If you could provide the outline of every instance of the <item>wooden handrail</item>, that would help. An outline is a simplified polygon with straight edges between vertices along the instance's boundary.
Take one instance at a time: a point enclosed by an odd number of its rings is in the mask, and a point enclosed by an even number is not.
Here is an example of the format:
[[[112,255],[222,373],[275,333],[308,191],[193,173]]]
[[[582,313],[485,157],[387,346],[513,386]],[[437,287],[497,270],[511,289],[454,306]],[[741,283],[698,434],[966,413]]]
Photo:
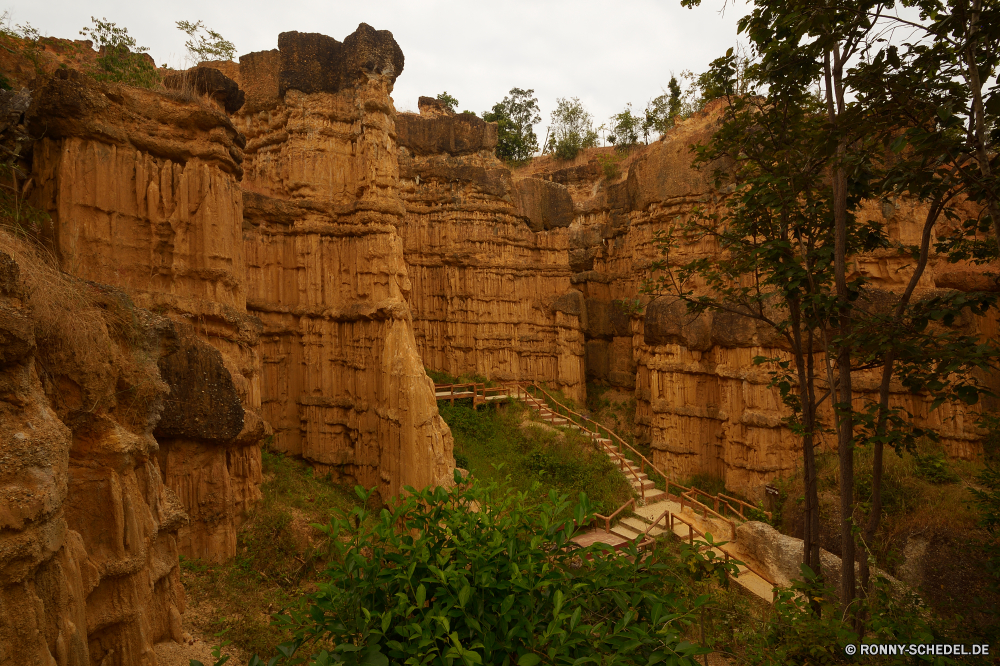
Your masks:
[[[622,447],[626,448],[639,459],[641,471],[645,472],[646,465],[666,480],[667,476],[649,460],[610,429],[602,424],[572,410],[558,401],[535,381],[523,384],[526,390],[529,385],[538,390],[552,403],[574,416],[588,423],[592,424],[599,430],[605,430],[608,434],[607,439],[619,442],[617,447],[619,456],[623,458]],[[573,418],[575,424],[600,438],[600,432],[594,433]],[[638,481],[638,476],[633,473]],[[669,496],[669,485],[667,491]],[[676,483],[678,487],[683,487]]]
[[[528,387],[530,386],[538,390],[552,403],[566,411],[569,414],[573,414],[610,432],[606,427],[581,415],[555,400],[551,395],[535,383],[531,382],[521,384],[529,396]],[[591,430],[582,424],[574,420],[575,425],[589,434],[594,444],[597,445],[597,439],[601,439],[600,433]],[[645,500],[645,488],[637,473],[629,465],[628,470],[635,480],[640,492],[640,496]],[[626,468],[624,461],[625,459],[619,447],[619,467],[623,472]],[[546,405],[552,410],[551,404]],[[531,396],[537,401],[537,397]]]
[[[731,532],[732,540],[736,541],[736,535],[735,526],[732,521],[706,505],[692,497],[690,492],[683,494],[683,497],[687,499],[691,504],[696,504],[703,508],[703,517],[707,517],[707,514],[710,513],[729,525]],[[698,491],[704,495],[711,498],[712,496],[706,494],[702,491]]]
[[[606,525],[606,533],[610,533],[610,522],[614,519],[626,508],[631,504],[634,510],[635,504],[635,499],[632,498],[620,507],[610,516],[604,516],[600,514],[595,514],[596,518],[603,519]]]

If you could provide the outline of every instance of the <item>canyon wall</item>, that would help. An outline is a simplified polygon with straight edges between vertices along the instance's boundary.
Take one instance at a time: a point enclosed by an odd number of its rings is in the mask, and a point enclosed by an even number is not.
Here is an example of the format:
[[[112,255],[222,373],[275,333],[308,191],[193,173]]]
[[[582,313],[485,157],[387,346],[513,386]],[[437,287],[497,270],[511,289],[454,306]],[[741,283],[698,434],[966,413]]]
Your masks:
[[[203,97],[101,84],[72,69],[58,71],[38,94],[28,121],[33,135],[44,137],[34,144],[31,202],[51,216],[42,232],[65,272],[94,282],[122,287],[135,298],[136,305],[169,316],[188,337],[203,339],[219,351],[205,366],[239,396],[231,420],[220,429],[176,427],[158,432],[161,473],[191,515],[191,524],[182,531],[181,549],[184,554],[221,561],[235,554],[237,527],[245,510],[258,498],[261,477],[259,441],[268,428],[258,414],[260,406],[258,339],[261,324],[246,312],[246,271],[242,233],[241,163],[244,140],[217,102]]]
[[[432,98],[420,98],[420,114],[402,113],[396,116],[400,189],[405,211],[400,231],[412,287],[408,301],[413,312],[416,341],[426,367],[456,376],[476,375],[497,381],[544,381],[579,400],[585,395],[581,297],[570,283],[568,226],[572,220],[572,203],[566,190],[541,181],[526,181],[524,188],[513,184],[510,172],[494,155],[497,127],[470,114],[455,114]]]
[[[515,175],[525,180],[543,180],[565,186],[573,197],[574,215],[570,230],[572,283],[583,292],[586,315],[586,370],[588,379],[634,392],[637,404],[635,418],[642,439],[652,447],[653,461],[674,480],[702,472],[724,479],[728,488],[759,499],[768,480],[791,474],[800,462],[799,441],[781,421],[788,414],[776,391],[768,386],[771,379],[766,366],[754,366],[754,356],[786,357],[786,344],[772,329],[741,317],[719,314],[687,315],[685,306],[667,295],[653,300],[641,293],[642,283],[659,254],[654,235],[691,214],[695,206],[709,212],[724,204],[709,182],[711,169],[693,170],[691,146],[709,141],[720,113],[718,102],[670,131],[662,140],[639,148],[625,160],[605,150],[593,151],[569,165],[545,159]],[[973,413],[968,408],[945,405],[931,412],[928,398],[906,392],[900,384],[892,385],[892,404],[911,411],[919,422],[939,429],[943,449],[952,457],[970,458],[980,451]],[[947,263],[943,257],[933,256],[914,297],[930,296],[942,289],[993,289],[979,267]],[[853,271],[870,278],[873,287],[883,292],[902,291],[913,260],[894,249],[852,258]],[[886,224],[892,238],[908,244],[917,242],[925,210],[901,200],[892,206],[869,202],[859,214]],[[706,241],[679,246],[672,258],[677,263],[718,256],[718,248]],[[875,374],[859,377],[855,384],[858,404],[878,389]],[[996,334],[993,320],[968,320],[965,329],[987,335]]]
[[[237,75],[248,101],[234,122],[247,139],[244,167],[244,238],[247,267],[247,309],[264,323],[260,339],[262,411],[275,432],[275,445],[346,481],[377,487],[385,497],[400,493],[404,487],[448,483],[453,466],[451,433],[438,414],[431,380],[427,377],[414,339],[413,320],[408,302],[411,291],[400,228],[406,211],[400,191],[391,85],[403,69],[403,55],[390,33],[362,25],[342,43],[320,34],[281,33],[276,50],[241,56]]]
[[[188,521],[178,497],[163,483],[157,457],[158,444],[152,433],[171,387],[162,379],[156,362],[182,345],[171,321],[136,308],[125,294],[109,288],[69,279],[47,264],[33,248],[0,230],[0,407],[0,664],[23,666],[115,666],[156,665],[153,643],[166,638],[181,640],[180,614],[184,611],[184,593],[179,579],[178,533]]]

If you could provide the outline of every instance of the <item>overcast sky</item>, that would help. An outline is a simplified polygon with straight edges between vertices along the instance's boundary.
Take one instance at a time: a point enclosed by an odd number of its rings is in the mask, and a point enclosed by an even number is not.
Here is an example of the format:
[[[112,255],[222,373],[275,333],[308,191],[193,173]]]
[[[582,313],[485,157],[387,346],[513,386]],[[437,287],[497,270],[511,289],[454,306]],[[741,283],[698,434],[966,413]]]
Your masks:
[[[680,0],[502,0],[484,3],[477,0],[321,0],[251,0],[231,1],[175,0],[154,3],[137,0],[17,0],[7,3],[14,24],[28,22],[44,35],[76,39],[92,15],[124,26],[140,45],[148,47],[157,64],[184,65],[186,36],[175,28],[176,20],[202,21],[234,43],[239,54],[276,48],[278,34],[283,31],[320,32],[342,41],[362,22],[392,32],[405,56],[405,68],[396,83],[393,97],[398,110],[416,110],[418,96],[447,92],[459,100],[459,109],[483,113],[514,87],[535,89],[544,118],[536,128],[541,142],[557,97],[579,97],[599,125],[629,102],[638,110],[667,86],[671,73],[700,72],[737,42],[736,20],[746,12],[746,4],[729,2],[724,16],[720,12],[725,0],[705,0],[702,7],[691,10],[680,7]]]

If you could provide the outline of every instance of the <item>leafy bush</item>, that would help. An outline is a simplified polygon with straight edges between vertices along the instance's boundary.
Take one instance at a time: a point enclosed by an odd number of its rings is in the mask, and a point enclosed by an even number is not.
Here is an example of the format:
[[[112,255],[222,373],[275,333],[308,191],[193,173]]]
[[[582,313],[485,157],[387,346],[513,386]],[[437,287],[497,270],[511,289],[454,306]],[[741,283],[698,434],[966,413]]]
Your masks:
[[[469,460],[464,454],[460,453],[455,453],[454,455],[455,467],[468,470]]]
[[[639,134],[642,129],[642,118],[632,115],[631,108],[631,103],[626,108],[626,109],[619,113],[612,116],[610,120],[610,133],[607,140],[615,145],[618,150],[623,151],[630,149],[638,142]]]
[[[631,485],[602,452],[598,451],[591,442],[574,431],[556,432],[546,427],[522,428],[522,421],[526,408],[517,402],[500,409],[492,407],[474,410],[467,400],[467,405],[440,403],[440,413],[453,432],[456,453],[465,457],[470,472],[481,480],[503,482],[506,475],[510,473],[514,489],[528,491],[535,480],[573,496],[585,490],[599,512],[608,516],[634,495]],[[532,501],[544,501],[547,491],[532,494]]]
[[[178,29],[187,34],[189,38],[185,43],[189,60],[193,61],[192,65],[202,61],[233,60],[236,53],[236,49],[233,43],[223,38],[221,34],[210,29],[200,21],[193,23],[186,21],[177,21],[176,25]]]
[[[597,146],[598,136],[592,125],[592,117],[585,109],[579,99],[574,97],[569,99],[561,98],[557,99],[557,106],[551,115],[550,137],[546,149],[554,155],[557,159],[566,160],[574,159],[582,149]]]
[[[124,84],[144,88],[152,88],[159,84],[160,78],[153,63],[147,54],[148,48],[138,46],[134,38],[129,35],[126,28],[120,28],[105,18],[97,19],[91,16],[93,26],[81,28],[80,34],[92,40],[101,53],[96,60],[96,65],[89,73],[97,80]]]
[[[448,94],[446,90],[440,94],[437,95],[435,99],[439,101],[447,107],[450,111],[455,112],[459,102],[456,98]]]
[[[493,106],[492,110],[483,113],[483,119],[489,122],[498,122],[498,138],[496,154],[499,159],[516,164],[524,163],[529,160],[538,147],[537,137],[533,130],[533,125],[541,120],[539,113],[538,101],[532,89],[523,90],[515,87],[509,91],[509,95]]]
[[[305,663],[296,653],[309,653],[308,664],[465,664],[496,664],[513,665],[594,663],[695,665],[695,655],[706,652],[681,637],[699,601],[689,604],[662,589],[663,565],[653,558],[639,558],[633,547],[632,558],[601,556],[607,545],[572,550],[571,536],[594,515],[584,494],[576,506],[552,492],[548,503],[531,510],[525,493],[502,492],[497,485],[463,484],[456,473],[456,487],[417,491],[408,487],[409,495],[371,521],[367,509],[358,508],[334,520],[325,529],[337,551],[326,582],[309,598],[303,609],[277,619],[295,630],[296,640],[278,647],[282,657],[272,663]],[[358,486],[358,496],[366,502],[368,493]],[[264,664],[255,657],[249,666]]]
[[[914,455],[917,475],[927,481],[937,484],[955,483],[959,481],[959,477],[952,471],[945,457],[942,453],[933,453],[926,455]]]
[[[795,581],[791,588],[779,588],[775,590],[773,621],[763,623],[760,631],[750,633],[745,655],[747,662],[756,666],[783,666],[787,664],[812,664],[819,665],[856,663],[857,657],[849,656],[845,650],[848,645],[858,646],[863,643],[890,644],[928,644],[949,642],[930,624],[928,610],[915,594],[899,592],[883,577],[874,577],[871,595],[861,602],[860,614],[870,616],[864,636],[859,636],[840,615],[836,593],[830,588],[818,588],[813,573],[804,564],[805,581]],[[910,655],[878,656],[878,664],[910,664],[918,661]],[[958,663],[947,657],[922,657],[920,662],[941,665]]]

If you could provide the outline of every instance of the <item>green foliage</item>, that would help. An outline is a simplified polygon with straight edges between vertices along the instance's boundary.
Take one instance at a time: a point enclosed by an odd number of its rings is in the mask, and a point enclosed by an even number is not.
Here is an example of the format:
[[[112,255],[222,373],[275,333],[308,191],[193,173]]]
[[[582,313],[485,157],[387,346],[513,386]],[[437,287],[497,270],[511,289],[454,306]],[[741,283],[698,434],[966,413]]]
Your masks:
[[[774,621],[762,623],[762,631],[751,634],[744,653],[747,663],[757,666],[783,666],[787,664],[802,664],[819,665],[857,663],[858,657],[850,657],[844,649],[849,645],[858,646],[862,643],[911,645],[950,642],[931,624],[928,610],[914,593],[893,589],[887,579],[880,577],[873,578],[872,594],[861,605],[860,613],[869,615],[870,620],[863,638],[853,630],[836,607],[836,594],[832,589],[820,586],[811,571],[803,565],[804,581],[794,581],[792,588],[778,588],[775,592]],[[911,656],[878,656],[879,664],[911,664],[917,661]],[[921,663],[944,665],[958,663],[950,657],[922,657]],[[815,612],[816,603],[820,610]]]
[[[546,151],[551,152],[558,160],[570,160],[575,158],[581,150],[596,146],[598,141],[598,135],[592,124],[592,117],[586,110],[578,98],[558,98],[556,109],[552,112],[549,138]]]
[[[12,54],[20,54],[27,58],[34,67],[36,74],[41,74],[43,70],[42,63],[40,56],[42,49],[40,41],[41,37],[40,32],[27,22],[11,26],[11,16],[9,10],[5,10],[0,17],[0,47]],[[0,89],[13,90],[13,85],[4,74],[0,72]]]
[[[546,491],[529,493],[533,501],[543,501],[550,486],[571,495],[586,491],[599,512],[609,515],[633,496],[631,486],[605,455],[598,451],[591,442],[573,430],[556,431],[541,423],[536,427],[522,426],[522,420],[529,412],[521,403],[511,403],[504,408],[480,407],[477,411],[469,405],[443,403],[439,404],[441,416],[449,426],[455,439],[456,456],[463,456],[470,472],[479,479],[505,484],[509,473],[514,489],[529,492],[535,481],[541,482]]]
[[[464,454],[455,452],[454,455],[455,466],[458,468],[465,469],[467,470],[469,465],[469,459]]]
[[[918,476],[934,484],[945,484],[956,483],[961,479],[951,469],[943,453],[939,452],[925,455],[915,454],[916,472]]]
[[[617,114],[611,116],[609,130],[608,141],[613,144],[621,151],[626,151],[634,146],[638,141],[639,135],[643,128],[643,122],[641,118],[633,115],[631,111],[631,104],[628,104],[625,110]]]
[[[446,90],[436,96],[435,99],[439,101],[447,107],[450,111],[455,112],[457,108],[459,102],[456,98],[448,94]]]
[[[101,53],[96,60],[96,67],[89,72],[96,80],[123,84],[143,88],[152,88],[159,84],[160,78],[154,65],[146,54],[148,48],[138,46],[134,38],[129,35],[126,28],[117,26],[105,18],[99,19],[91,16],[92,26],[82,28],[79,34],[91,40]]]
[[[204,600],[210,611],[199,615],[205,619],[199,629],[213,633],[220,632],[235,646],[248,653],[270,653],[275,645],[291,639],[291,634],[281,627],[270,623],[268,614],[297,604],[305,589],[314,585],[329,560],[331,549],[324,535],[308,526],[311,521],[326,521],[336,510],[346,510],[358,501],[348,487],[339,486],[318,475],[304,462],[270,450],[265,447],[262,451],[264,482],[261,487],[262,499],[253,508],[238,534],[236,556],[228,562],[216,563],[195,559],[181,559],[182,582],[194,605]]]
[[[337,551],[334,563],[326,571],[328,581],[307,599],[306,607],[278,620],[295,631],[296,640],[278,647],[284,658],[276,663],[292,663],[296,652],[309,652],[309,664],[488,664],[514,665],[601,663],[693,665],[701,650],[681,637],[694,609],[677,596],[661,592],[664,565],[653,559],[600,556],[606,545],[572,550],[570,537],[594,515],[584,494],[576,507],[553,491],[546,504],[529,509],[526,493],[502,492],[498,486],[462,483],[457,475],[452,489],[407,490],[408,495],[375,517],[360,507],[335,519],[325,529]],[[357,493],[364,503],[369,495],[359,487]]]
[[[533,130],[533,125],[541,120],[537,98],[535,98],[533,89],[524,90],[514,87],[502,101],[495,104],[491,111],[484,112],[482,116],[485,121],[498,123],[498,141],[495,153],[499,159],[517,164],[527,162],[539,148],[537,137]]]
[[[189,58],[193,64],[205,61],[224,61],[233,60],[236,54],[236,49],[233,43],[224,39],[221,34],[210,29],[200,20],[193,23],[181,20],[176,22],[176,27],[187,35],[188,39],[185,43]]]

